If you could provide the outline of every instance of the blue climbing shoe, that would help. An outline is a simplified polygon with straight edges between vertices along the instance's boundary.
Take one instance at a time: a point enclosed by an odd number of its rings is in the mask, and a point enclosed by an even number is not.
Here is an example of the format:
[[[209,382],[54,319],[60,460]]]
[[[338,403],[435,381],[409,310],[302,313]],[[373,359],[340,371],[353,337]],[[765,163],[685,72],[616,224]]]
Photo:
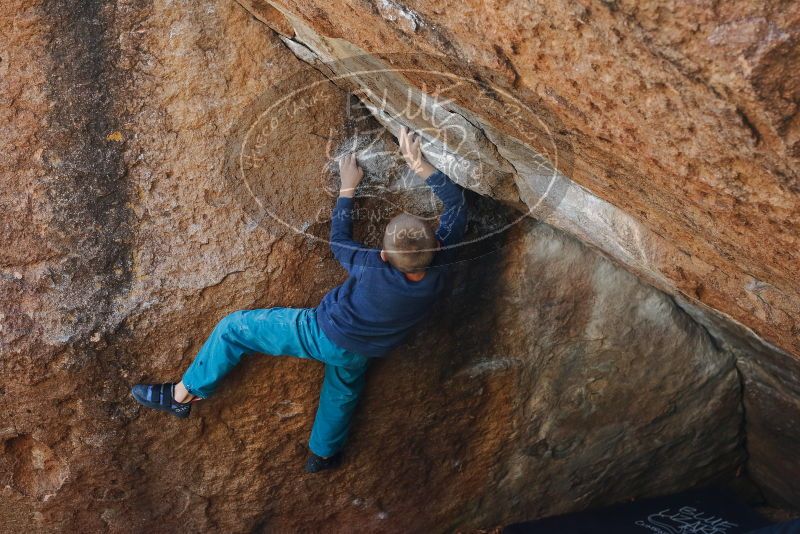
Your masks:
[[[174,400],[174,383],[165,383],[163,384],[138,384],[134,385],[131,391],[132,395],[136,401],[146,407],[167,412],[179,418],[187,418],[190,414],[191,406],[191,402],[184,403],[180,403]]]
[[[340,452],[328,458],[324,458],[313,453],[310,454],[305,466],[305,471],[309,473],[315,473],[329,469],[337,468],[341,462],[341,454]]]

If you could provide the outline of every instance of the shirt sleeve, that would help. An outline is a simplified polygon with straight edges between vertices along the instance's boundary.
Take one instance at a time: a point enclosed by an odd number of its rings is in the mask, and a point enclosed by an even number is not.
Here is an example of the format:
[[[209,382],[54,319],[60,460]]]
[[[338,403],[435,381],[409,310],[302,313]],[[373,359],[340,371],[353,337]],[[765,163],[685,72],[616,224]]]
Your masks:
[[[369,260],[369,256],[376,251],[352,239],[353,224],[352,217],[354,199],[347,197],[339,197],[334,208],[331,220],[330,245],[334,256],[351,275],[355,274],[366,266]]]
[[[440,223],[435,235],[443,247],[451,246],[461,241],[465,232],[467,219],[467,205],[463,188],[455,183],[443,173],[438,170],[425,180],[444,205],[444,210],[440,218]]]

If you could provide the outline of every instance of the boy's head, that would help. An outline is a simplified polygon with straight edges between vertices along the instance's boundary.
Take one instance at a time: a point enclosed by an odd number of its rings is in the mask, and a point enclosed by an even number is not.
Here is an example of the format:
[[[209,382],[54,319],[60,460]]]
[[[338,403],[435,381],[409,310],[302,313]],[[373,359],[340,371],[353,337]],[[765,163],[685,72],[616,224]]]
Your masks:
[[[388,222],[383,239],[383,258],[400,271],[406,273],[413,273],[423,271],[430,265],[438,245],[435,235],[425,221],[417,217],[405,213],[396,216]]]

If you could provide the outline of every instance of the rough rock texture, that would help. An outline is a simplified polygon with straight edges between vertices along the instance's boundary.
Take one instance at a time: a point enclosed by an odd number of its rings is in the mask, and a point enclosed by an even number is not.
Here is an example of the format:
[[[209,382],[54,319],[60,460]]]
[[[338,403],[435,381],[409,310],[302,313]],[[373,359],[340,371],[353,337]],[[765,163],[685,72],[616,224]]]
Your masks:
[[[481,238],[455,267],[451,293],[407,346],[373,367],[344,470],[313,478],[299,472],[322,371],[313,362],[254,358],[231,377],[230,387],[184,422],[140,410],[127,395],[130,384],[143,379],[173,379],[188,364],[212,325],[230,310],[266,306],[311,306],[344,276],[324,242],[333,184],[329,158],[355,144],[371,176],[361,192],[360,237],[374,241],[383,221],[401,208],[429,216],[437,205],[398,168],[390,136],[338,85],[296,58],[319,61],[319,55],[291,39],[295,31],[287,16],[264,4],[249,5],[259,20],[231,1],[124,3],[14,0],[0,17],[0,96],[4,135],[0,137],[0,168],[5,186],[0,198],[0,525],[36,531],[245,531],[332,530],[412,531],[474,528],[671,491],[732,475],[745,459],[740,382],[734,362],[743,370],[751,471],[779,497],[790,498],[797,489],[775,474],[797,468],[786,438],[797,431],[796,419],[775,419],[797,400],[797,376],[761,342],[693,300],[679,303],[557,229],[526,219],[521,187],[554,170],[545,146],[521,145],[497,125],[470,122],[489,119],[460,102],[454,140],[437,141],[442,164],[455,152],[454,175],[488,198],[474,197],[470,236]],[[337,35],[336,24],[352,24],[351,38],[382,34],[384,47],[412,43],[402,32],[419,32],[427,52],[446,44],[416,12],[386,1],[375,8],[294,7],[324,34]],[[569,182],[571,171],[558,167],[559,202],[535,212],[553,223],[573,220],[576,235],[632,266],[602,243],[618,243],[613,220],[604,226],[583,212],[558,209],[587,202],[613,209]],[[552,113],[545,122],[585,139],[574,152],[576,179],[607,163],[576,119]],[[770,155],[794,136],[791,125],[751,151],[771,170]],[[645,196],[628,196],[642,210],[667,191],[663,170]],[[792,208],[790,198],[765,188],[772,205],[755,225]],[[678,222],[663,229],[662,242],[694,251],[698,240],[680,240]],[[708,272],[734,277],[749,264],[733,255]],[[631,120],[642,150],[659,150],[645,124]],[[600,173],[595,180],[612,190],[627,184]],[[785,339],[780,322],[755,314],[774,327],[776,343]],[[567,94],[562,101],[580,111],[584,98]],[[621,11],[595,8],[610,25]],[[565,29],[560,46],[574,41],[575,25]],[[484,54],[466,42],[449,49]],[[762,77],[784,84],[779,74],[766,69]],[[765,256],[765,270],[787,265]],[[475,182],[472,161],[485,170]],[[642,220],[642,211],[619,205]],[[391,130],[397,124],[376,113]]]
[[[388,108],[394,103],[392,96],[430,80],[430,71],[441,66],[466,78],[479,77],[488,94],[481,94],[478,83],[465,83],[447,93],[453,113],[466,110],[486,132],[478,132],[477,145],[501,134],[513,136],[543,154],[554,156],[551,144],[571,149],[570,168],[558,169],[598,197],[634,217],[641,243],[623,235],[619,247],[632,252],[637,270],[743,323],[774,344],[800,356],[798,277],[798,153],[797,84],[800,7],[795,3],[764,4],[745,1],[686,5],[676,2],[652,8],[632,2],[456,4],[397,3],[383,0],[372,5],[358,2],[274,2],[296,33],[294,39],[326,62],[359,54],[371,54],[345,63],[345,67],[391,63],[396,70],[406,68],[423,54],[447,54],[447,58],[427,56],[417,72],[357,74],[358,81],[385,80],[371,85],[379,97],[388,88]],[[510,114],[504,105],[509,101],[529,107],[532,113]],[[528,123],[538,120],[553,128]],[[397,24],[398,17],[414,24]]]
[[[751,473],[785,500],[800,503],[798,455],[790,453],[799,439],[800,313],[800,180],[800,114],[798,108],[800,81],[800,4],[795,2],[763,3],[748,1],[651,4],[633,1],[472,3],[376,2],[241,1],[253,14],[276,30],[298,56],[331,71],[330,77],[370,101],[379,119],[393,131],[403,122],[427,130],[431,158],[443,153],[469,161],[484,180],[471,184],[468,172],[460,180],[475,190],[507,202],[524,201],[532,214],[590,243],[658,287],[674,295],[695,318],[718,335],[718,341],[736,353],[749,386],[745,392],[751,441]],[[435,96],[423,102],[429,112],[397,120],[407,101],[421,102],[422,90]]]

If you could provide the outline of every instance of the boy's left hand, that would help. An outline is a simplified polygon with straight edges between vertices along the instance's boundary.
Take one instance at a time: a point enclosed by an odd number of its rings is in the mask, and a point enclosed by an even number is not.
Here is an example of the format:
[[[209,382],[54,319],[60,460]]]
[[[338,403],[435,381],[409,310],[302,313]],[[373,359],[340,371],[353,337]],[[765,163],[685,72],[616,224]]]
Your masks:
[[[355,153],[352,153],[345,156],[340,160],[339,164],[341,183],[339,196],[351,198],[354,196],[356,188],[362,179],[364,174],[362,169],[358,166]]]

